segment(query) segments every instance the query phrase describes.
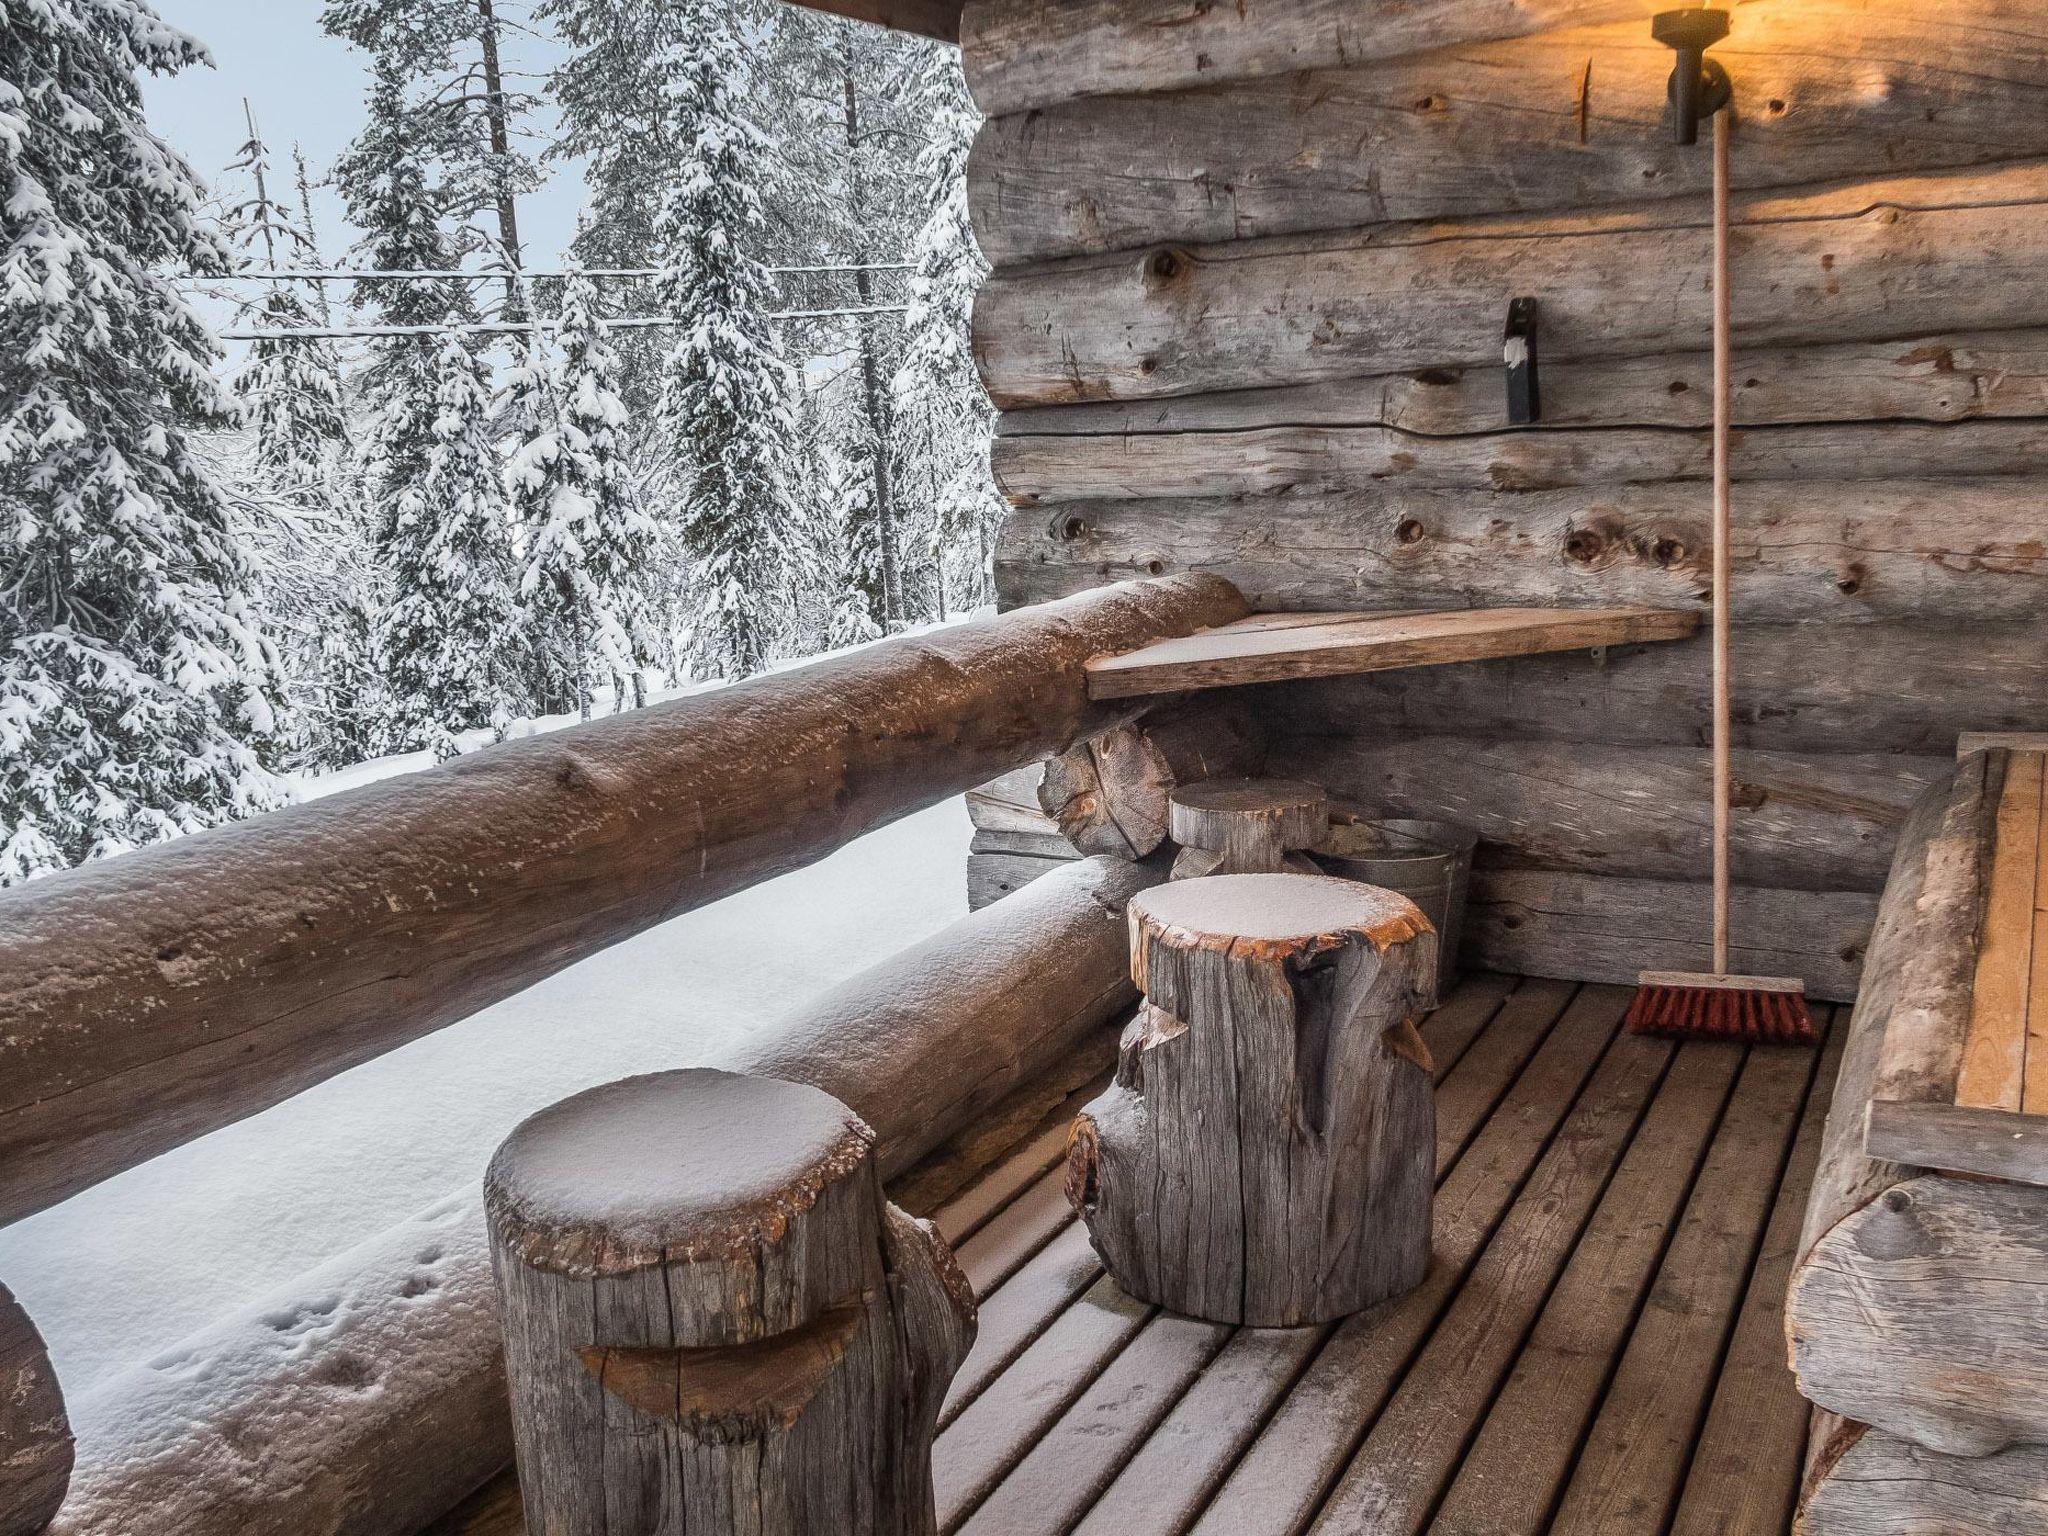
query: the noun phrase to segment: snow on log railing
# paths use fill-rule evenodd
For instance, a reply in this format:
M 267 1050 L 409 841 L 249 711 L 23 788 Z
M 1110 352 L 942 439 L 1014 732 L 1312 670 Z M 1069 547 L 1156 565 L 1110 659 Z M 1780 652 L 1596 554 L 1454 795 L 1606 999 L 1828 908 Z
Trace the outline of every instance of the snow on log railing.
M 482 1008 L 651 925 L 817 859 L 867 831 L 1129 719 L 1131 705 L 1088 700 L 1085 661 L 1241 618 L 1249 606 L 1222 577 L 1186 575 L 1125 584 L 915 637 L 899 637 L 849 655 L 485 751 L 427 770 L 0 892 L 0 930 L 9 934 L 0 997 L 9 1032 L 0 1079 L 0 1225 L 16 1219 Z

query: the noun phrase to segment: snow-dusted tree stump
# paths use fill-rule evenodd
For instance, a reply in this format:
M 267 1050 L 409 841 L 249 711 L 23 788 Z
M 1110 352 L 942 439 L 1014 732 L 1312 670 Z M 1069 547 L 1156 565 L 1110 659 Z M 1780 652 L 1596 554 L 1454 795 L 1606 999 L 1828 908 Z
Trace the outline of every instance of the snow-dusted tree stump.
M 964 1279 L 933 1229 L 886 1203 L 867 1126 L 834 1098 L 806 1085 L 691 1069 L 625 1080 L 577 1095 L 526 1120 L 499 1149 L 486 1176 L 486 1203 L 504 1326 L 520 1479 L 529 1531 L 555 1536 L 711 1536 L 711 1532 L 929 1534 L 935 1529 L 929 1453 L 941 1399 L 974 1334 L 974 1305 Z
M 73 1438 L 63 1396 L 43 1342 L 31 1320 L 5 1287 L 0 1285 L 0 1536 L 37 1536 L 54 1517 L 65 1495 L 74 1460 Z
M 1419 908 L 1394 892 L 1323 876 L 1268 874 L 1191 879 L 1140 893 L 1130 904 L 1134 975 L 1147 1000 L 1123 1037 L 1115 1082 L 1078 1117 L 1069 1146 L 1068 1190 L 1107 1268 L 1127 1292 L 1197 1318 L 1259 1326 L 1299 1326 L 1358 1311 L 1419 1284 L 1428 1267 L 1435 1150 L 1432 1069 L 1414 1022 L 1433 999 L 1436 937 Z
M 1169 834 L 1181 849 L 1171 873 L 1175 880 L 1212 875 L 1293 872 L 1313 875 L 1320 872 L 1303 850 L 1319 847 L 1327 836 L 1330 819 L 1325 791 L 1314 785 L 1290 780 L 1259 778 L 1255 779 L 1213 779 L 1174 790 L 1169 801 Z

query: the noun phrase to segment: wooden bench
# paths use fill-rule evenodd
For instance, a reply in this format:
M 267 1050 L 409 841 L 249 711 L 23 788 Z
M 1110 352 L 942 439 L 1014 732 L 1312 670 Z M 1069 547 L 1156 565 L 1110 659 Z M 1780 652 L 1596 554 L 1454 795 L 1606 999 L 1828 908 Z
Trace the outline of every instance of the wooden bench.
M 2048 1039 L 2043 953 L 2044 739 L 2021 739 L 1964 754 L 1953 778 L 1923 795 L 1902 833 L 1870 946 L 1787 1302 L 1787 1331 L 1801 1390 L 1818 1408 L 1809 1450 L 1802 1530 L 1814 1533 L 1914 1528 L 1963 1533 L 2048 1526 L 2048 1156 Z

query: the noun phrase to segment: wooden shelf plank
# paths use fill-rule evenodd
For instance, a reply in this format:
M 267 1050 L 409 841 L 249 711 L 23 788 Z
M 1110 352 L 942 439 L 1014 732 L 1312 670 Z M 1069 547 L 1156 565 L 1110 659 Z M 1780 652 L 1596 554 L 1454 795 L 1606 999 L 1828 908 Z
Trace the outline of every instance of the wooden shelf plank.
M 1090 697 L 1104 699 L 1264 682 L 1339 675 L 1684 638 L 1697 632 L 1701 617 L 1694 611 L 1645 608 L 1507 608 L 1421 612 L 1290 615 L 1260 614 L 1238 622 L 1087 663 Z

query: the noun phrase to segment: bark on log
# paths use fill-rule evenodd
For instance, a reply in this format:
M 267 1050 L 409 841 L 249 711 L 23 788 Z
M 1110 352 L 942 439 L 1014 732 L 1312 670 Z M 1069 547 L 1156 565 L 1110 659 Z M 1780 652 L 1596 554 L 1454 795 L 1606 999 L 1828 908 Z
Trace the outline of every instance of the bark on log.
M 1501 318 L 1512 295 L 1542 294 L 1545 361 L 1647 355 L 1696 345 L 1707 328 L 1711 237 L 1701 209 L 1685 201 L 1586 214 L 1514 216 L 1152 250 L 997 272 L 978 295 L 973 324 L 976 359 L 992 399 L 1003 408 L 1085 400 L 1142 398 L 1280 385 L 1420 368 L 1499 363 Z M 1733 338 L 1742 346 L 1884 340 L 1951 331 L 2048 325 L 2048 295 L 2024 275 L 2048 259 L 2048 165 L 2034 160 L 1986 172 L 1934 173 L 1819 192 L 1738 194 L 1731 283 L 1745 298 L 1735 309 Z
M 1150 245 L 1229 240 L 1380 223 L 1707 196 L 1713 157 L 1671 141 L 1666 92 L 1672 57 L 1636 13 L 1623 20 L 1381 62 L 1173 91 L 1066 100 L 985 123 L 968 164 L 969 195 L 979 245 L 995 266 Z M 1903 1 L 1753 0 L 1732 12 L 1731 33 L 1713 52 L 1734 79 L 1733 185 L 1752 190 L 2000 161 L 2048 153 L 2048 25 L 1997 0 L 1959 0 L 1936 9 Z
M 1734 706 L 1734 744 L 1749 749 L 1819 754 L 1852 745 L 1863 751 L 1939 756 L 1952 753 L 1961 732 L 1981 728 L 2016 731 L 2048 729 L 2048 700 L 2040 689 L 2043 641 L 2038 623 L 1965 627 L 1885 621 L 1868 625 L 1744 625 L 1732 635 L 1733 663 L 1741 684 Z M 1513 736 L 1637 745 L 1700 745 L 1709 737 L 1710 683 L 1701 645 L 1612 647 L 1603 658 L 1562 654 L 1316 680 L 1257 690 L 1252 701 L 1277 735 L 1326 734 L 1332 721 L 1370 721 L 1375 732 L 1398 736 L 1428 734 L 1453 721 L 1461 732 L 1484 738 Z
M 1431 1064 L 1414 1022 L 1435 998 L 1435 935 L 1416 906 L 1394 893 L 1322 876 L 1242 875 L 1179 883 L 1138 897 L 1131 906 L 1133 968 L 1147 1001 L 1123 1036 L 1116 1082 L 1078 1117 L 1070 1144 L 1067 1190 L 1108 1270 L 1127 1292 L 1197 1318 L 1256 1326 L 1298 1326 L 1350 1314 L 1414 1287 L 1428 1270 L 1434 1165 L 1434 1095 Z
M 1251 775 L 1264 764 L 1264 733 L 1252 710 L 1239 700 L 1204 700 L 1157 708 L 1137 722 L 1110 730 L 1046 761 L 1038 801 L 1070 844 L 1082 853 L 1134 858 L 1151 854 L 1168 836 L 1168 798 L 1178 786 L 1219 777 Z
M 1468 966 L 1506 973 L 1631 986 L 1645 969 L 1699 972 L 1711 970 L 1711 889 L 1705 882 L 1655 881 L 1542 869 L 1480 869 L 1472 876 L 1463 947 Z M 1810 997 L 1838 1002 L 1854 999 L 1878 899 L 1869 892 L 1825 892 L 1737 886 L 1731 890 L 1731 965 L 1744 974 L 1800 977 Z
M 1324 873 L 1304 852 L 1321 846 L 1329 835 L 1330 809 L 1322 787 L 1298 781 L 1266 778 L 1212 779 L 1182 787 L 1170 797 L 1169 833 L 1182 850 L 1174 864 L 1174 879 L 1216 875 L 1264 874 L 1288 871 L 1312 876 Z
M 1816 1411 L 1813 1443 L 1826 1454 L 1826 1472 L 1809 1491 L 1796 1527 L 1801 1536 L 2018 1536 L 2048 1528 L 2048 1446 L 2026 1444 L 1983 1458 L 1951 1457 Z
M 1243 616 L 1243 599 L 1218 577 L 1196 577 L 1107 590 L 1076 604 L 969 624 L 533 739 L 0 893 L 0 926 L 11 934 L 0 999 L 11 1032 L 10 1071 L 0 1083 L 0 1223 L 14 1219 L 469 1013 L 633 932 L 817 858 L 866 831 L 1114 724 L 1129 713 L 1087 700 L 1084 661 Z
M 80 1461 L 53 1536 L 108 1536 L 148 1513 L 150 1536 L 409 1536 L 500 1469 L 512 1456 L 503 1363 L 480 1196 L 465 1190 L 107 1383 L 74 1405 Z M 846 1103 L 877 1132 L 883 1177 L 898 1175 L 1023 1083 L 1055 1079 L 1078 1061 L 1098 1071 L 1114 1056 L 1113 1022 L 1134 1000 L 1123 907 L 1133 893 L 1165 877 L 1157 867 L 1093 859 L 1065 866 L 1027 891 L 863 972 L 732 1057 L 733 1068 L 810 1083 Z
M 1392 493 L 1415 490 L 1528 492 L 1566 487 L 1708 480 L 1712 472 L 1710 435 L 1662 428 L 1517 430 L 1440 437 L 1383 427 L 1296 424 L 1245 430 L 1088 436 L 1014 433 L 995 439 L 991 463 L 1002 491 L 1017 507 L 1132 499 L 1251 497 L 1380 489 Z M 1900 421 L 1755 427 L 1734 432 L 1729 451 L 1736 483 L 1948 479 L 2035 475 L 2048 455 L 2048 423 L 2031 420 L 1931 424 Z
M 1439 735 L 1373 740 L 1319 735 L 1275 737 L 1268 770 L 1315 782 L 1379 815 L 1446 821 L 1478 831 L 1482 865 L 1521 865 L 1642 879 L 1704 879 L 1709 864 L 1710 760 L 1703 748 L 1641 747 Z M 1927 782 L 1948 777 L 1954 760 L 1888 754 L 1738 752 L 1734 753 L 1731 870 L 1738 884 L 1835 892 L 1880 889 L 1908 809 Z
M 73 1437 L 62 1390 L 41 1337 L 28 1315 L 5 1286 L 0 1286 L 0 1536 L 40 1536 L 63 1502 L 74 1460 Z
M 1463 43 L 1527 35 L 1562 26 L 1643 17 L 1640 0 L 1312 0 L 1241 0 L 1237 5 L 1188 7 L 1183 0 L 968 0 L 961 13 L 961 55 L 971 91 L 983 114 L 994 117 L 1084 96 L 1179 89 L 1225 80 L 1396 57 Z
M 522 1495 L 529 1527 L 562 1536 L 670 1530 L 697 1536 L 792 1536 L 831 1529 L 863 1536 L 932 1536 L 936 1529 L 929 1455 L 941 1400 L 975 1333 L 973 1294 L 935 1229 L 892 1206 L 883 1195 L 871 1130 L 833 1097 L 799 1084 L 692 1069 L 624 1080 L 578 1094 L 529 1118 L 498 1148 L 485 1179 L 486 1211 L 504 1329 Z
M 1731 416 L 1736 425 L 1882 421 L 1942 423 L 1982 418 L 2039 416 L 2048 393 L 2048 331 L 2019 330 L 1926 336 L 1903 341 L 1737 348 L 1731 356 Z M 1365 374 L 1336 381 L 1143 400 L 1055 404 L 1000 415 L 998 436 L 1241 433 L 1274 426 L 1389 427 L 1420 435 L 1493 433 L 1504 424 L 1500 362 Z M 1543 357 L 1542 383 L 1543 432 L 1575 426 L 1704 428 L 1711 424 L 1711 355 L 1689 351 L 1577 362 Z
M 1596 605 L 1705 609 L 1711 574 L 1710 499 L 1703 484 L 1679 483 L 1526 492 L 1387 490 L 1243 499 L 1090 501 L 1009 514 L 998 537 L 997 580 L 1005 602 L 1033 602 L 1134 571 L 1163 568 L 1216 570 L 1232 579 L 1259 610 Z M 1962 481 L 1754 482 L 1735 488 L 1733 614 L 1739 622 L 1942 620 L 1980 624 L 2048 619 L 2048 547 L 2039 536 L 2037 483 L 2017 476 Z

